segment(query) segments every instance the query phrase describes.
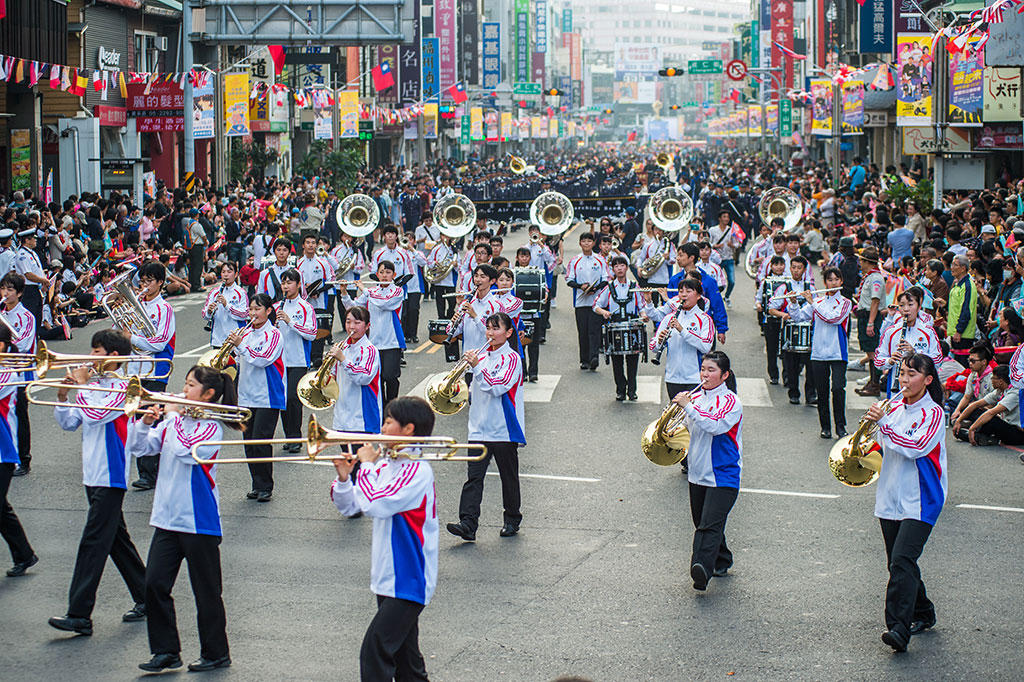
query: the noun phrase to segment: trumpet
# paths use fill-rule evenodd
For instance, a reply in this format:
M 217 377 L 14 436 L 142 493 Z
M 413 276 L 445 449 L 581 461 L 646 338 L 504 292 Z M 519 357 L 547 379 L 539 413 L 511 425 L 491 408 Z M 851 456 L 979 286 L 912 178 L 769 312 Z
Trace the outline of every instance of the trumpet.
M 191 448 L 192 457 L 200 465 L 267 463 L 280 462 L 308 462 L 341 459 L 347 459 L 349 455 L 327 454 L 323 451 L 334 444 L 340 446 L 358 444 L 378 443 L 384 445 L 384 457 L 395 458 L 402 456 L 421 461 L 481 461 L 487 454 L 486 445 L 457 443 L 454 438 L 439 436 L 411 436 L 407 437 L 345 432 L 324 429 L 313 416 L 310 416 L 306 438 L 291 438 L 209 441 L 198 443 Z M 198 449 L 217 446 L 292 444 L 305 444 L 307 455 L 246 458 L 203 459 L 198 456 Z M 477 455 L 458 455 L 458 450 L 477 451 Z M 433 452 L 424 454 L 425 449 Z
M 813 295 L 818 294 L 825 294 L 841 290 L 842 287 L 831 287 L 833 288 L 818 289 L 814 289 L 798 292 L 792 292 L 773 296 L 771 300 L 785 299 L 803 296 L 805 293 L 809 293 Z
M 398 243 L 399 247 L 408 250 L 411 248 L 412 242 L 412 238 L 406 233 L 402 233 L 398 239 Z
M 35 399 L 32 392 L 28 392 L 29 402 L 37 405 L 87 408 L 91 410 L 124 412 L 128 417 L 134 417 L 147 406 L 157 404 L 168 404 L 181 406 L 183 414 L 198 419 L 207 419 L 241 424 L 251 418 L 251 412 L 248 408 L 189 400 L 173 394 L 162 392 L 151 392 L 143 388 L 138 377 L 133 376 L 128 381 L 126 388 L 106 387 L 89 384 L 68 384 L 56 381 L 33 381 L 28 387 L 74 389 L 124 394 L 124 404 L 119 406 L 96 406 Z
M 538 233 L 533 233 L 535 234 L 531 234 L 529 240 L 531 244 L 542 244 L 544 241 L 544 236 Z
M 127 363 L 149 363 L 155 366 L 156 360 L 150 355 L 104 356 L 64 354 L 49 351 L 44 341 L 39 341 L 36 353 L 0 353 L 0 371 L 17 372 L 35 372 L 37 380 L 45 378 L 50 371 L 56 369 L 73 369 L 88 365 L 98 365 L 98 376 L 129 378 L 109 368 L 116 365 Z M 173 360 L 159 360 L 159 362 L 167 362 L 169 366 L 168 372 L 161 374 L 145 374 L 144 378 L 158 380 L 168 379 L 173 370 Z M 4 386 L 29 385 L 32 381 L 5 382 Z
M 449 415 L 454 414 L 462 410 L 468 402 L 469 394 L 469 388 L 467 383 L 462 377 L 470 366 L 468 361 L 462 359 L 442 378 L 428 384 L 426 392 L 428 402 L 433 410 L 439 414 Z M 479 353 L 488 348 L 488 343 L 476 351 Z

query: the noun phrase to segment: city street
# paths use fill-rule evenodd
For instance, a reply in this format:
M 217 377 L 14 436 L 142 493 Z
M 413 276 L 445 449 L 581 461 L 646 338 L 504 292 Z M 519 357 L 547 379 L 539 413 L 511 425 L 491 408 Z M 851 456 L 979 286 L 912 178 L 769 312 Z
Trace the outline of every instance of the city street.
M 1024 499 L 1010 477 L 1022 473 L 1017 451 L 1001 447 L 973 448 L 949 439 L 949 497 L 920 563 L 939 624 L 911 642 L 909 653 L 896 655 L 878 639 L 884 627 L 885 555 L 874 507 L 874 488 L 848 489 L 833 479 L 825 462 L 831 442 L 821 440 L 814 407 L 789 405 L 783 387 L 767 385 L 761 337 L 750 305 L 754 284 L 739 272 L 727 342 L 744 408 L 742 489 L 726 532 L 736 559 L 728 577 L 712 580 L 707 593 L 693 591 L 688 571 L 692 532 L 686 480 L 678 467 L 657 467 L 639 449 L 641 431 L 666 405 L 660 368 L 642 363 L 639 403 L 616 403 L 610 365 L 579 371 L 570 289 L 561 284 L 548 341 L 541 350 L 540 383 L 526 385 L 526 447 L 520 450 L 524 520 L 518 537 L 500 539 L 501 499 L 497 474 L 488 477 L 477 541 L 467 544 L 445 532 L 444 523 L 456 520 L 465 464 L 435 463 L 440 536 L 438 591 L 420 618 L 420 643 L 431 679 L 438 682 L 545 681 L 570 673 L 601 681 L 746 679 L 769 680 L 1019 680 L 1024 666 L 1020 537 L 1024 527 Z M 222 465 L 218 471 L 224 535 L 221 551 L 232 666 L 207 676 L 227 680 L 356 680 L 361 638 L 376 609 L 369 587 L 371 519 L 341 519 L 327 495 L 335 471 L 327 464 L 276 465 L 275 496 L 269 505 L 246 500 L 250 475 L 243 465 Z M 100 587 L 91 638 L 71 636 L 48 627 L 47 617 L 63 614 L 87 502 L 81 485 L 81 434 L 60 431 L 49 408 L 32 406 L 33 473 L 12 482 L 10 498 L 41 560 L 23 579 L 0 579 L 1 643 L 6 681 L 132 680 L 149 656 L 145 623 L 123 624 L 119 616 L 133 604 L 111 562 Z M 200 317 L 200 295 L 171 298 L 177 317 L 175 392 L 207 340 Z M 428 378 L 447 370 L 441 349 L 426 341 L 426 320 L 433 317 L 434 303 L 425 301 L 420 326 L 422 344 L 408 351 L 401 391 L 421 393 Z M 193 598 L 183 566 L 175 592 L 185 662 L 199 657 Z M 124 505 L 129 529 L 144 559 L 153 530 L 148 524 L 153 492 L 128 491 Z M 852 428 L 871 402 L 851 393 L 862 373 L 849 373 L 848 419 Z M 466 414 L 438 418 L 435 433 L 466 438 Z M 52 349 L 85 354 L 96 323 Z M 527 235 L 522 231 L 506 237 L 504 255 L 511 257 Z M 578 228 L 566 237 L 566 256 L 577 252 Z

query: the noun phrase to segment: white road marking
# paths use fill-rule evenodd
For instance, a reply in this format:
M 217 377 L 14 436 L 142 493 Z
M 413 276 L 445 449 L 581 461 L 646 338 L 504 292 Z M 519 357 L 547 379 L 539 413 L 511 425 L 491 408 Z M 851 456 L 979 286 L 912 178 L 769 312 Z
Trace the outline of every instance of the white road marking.
M 813 498 L 830 499 L 838 498 L 839 494 L 828 494 L 812 493 L 789 491 L 785 491 L 761 489 L 740 488 L 740 492 L 758 494 L 785 496 Z
M 179 353 L 175 353 L 175 359 L 180 358 L 198 357 L 211 348 L 210 344 L 206 343 L 201 346 L 186 352 Z
M 554 480 L 576 482 L 596 483 L 601 481 L 602 479 L 565 476 L 534 474 L 528 474 L 520 473 L 519 478 L 531 478 L 549 480 Z M 499 472 L 487 472 L 487 476 L 500 476 Z
M 773 405 L 766 381 L 762 378 L 750 378 L 736 377 L 737 393 L 744 408 L 751 407 L 773 407 Z
M 638 402 L 658 404 L 662 402 L 662 376 L 641 375 L 637 377 L 637 390 Z
M 1000 511 L 1009 512 L 1024 513 L 1024 508 L 1007 507 L 983 505 L 963 504 L 958 504 L 956 508 L 995 511 Z
M 553 394 L 561 375 L 538 375 L 538 383 L 525 383 L 523 397 L 525 403 L 547 403 L 551 402 Z M 446 376 L 447 371 L 429 375 L 407 393 L 406 395 L 426 398 L 426 389 L 429 383 Z

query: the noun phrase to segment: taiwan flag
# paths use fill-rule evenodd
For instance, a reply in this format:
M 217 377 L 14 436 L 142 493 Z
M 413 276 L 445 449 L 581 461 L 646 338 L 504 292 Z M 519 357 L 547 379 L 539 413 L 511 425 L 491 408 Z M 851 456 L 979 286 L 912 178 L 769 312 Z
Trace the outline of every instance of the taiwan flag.
M 464 102 L 468 99 L 463 83 L 460 82 L 447 89 L 447 93 L 456 104 Z
M 395 82 L 390 63 L 386 61 L 373 68 L 371 72 L 375 89 L 378 93 L 394 86 Z

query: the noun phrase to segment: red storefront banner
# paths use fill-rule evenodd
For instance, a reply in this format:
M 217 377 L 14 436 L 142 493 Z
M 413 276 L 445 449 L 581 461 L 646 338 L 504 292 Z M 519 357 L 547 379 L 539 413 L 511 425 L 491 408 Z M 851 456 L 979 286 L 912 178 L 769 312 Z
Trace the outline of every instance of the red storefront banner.
M 981 150 L 1019 150 L 1024 149 L 1024 133 L 1019 123 L 997 124 L 985 124 L 981 129 L 976 131 L 976 139 L 975 148 Z
M 152 83 L 147 94 L 145 83 L 127 84 L 128 96 L 126 101 L 128 116 L 135 118 L 138 132 L 172 132 L 184 130 L 184 93 L 176 81 Z
M 119 127 L 123 127 L 127 125 L 127 108 L 101 105 L 94 106 L 94 113 L 99 120 L 99 126 Z
M 773 43 L 777 42 L 792 51 L 794 45 L 793 0 L 771 0 L 771 34 Z M 793 60 L 787 57 L 773 44 L 771 51 L 771 64 L 773 68 L 783 67 L 784 89 L 791 89 L 793 85 Z M 772 97 L 772 101 L 777 101 L 779 93 L 775 92 Z

